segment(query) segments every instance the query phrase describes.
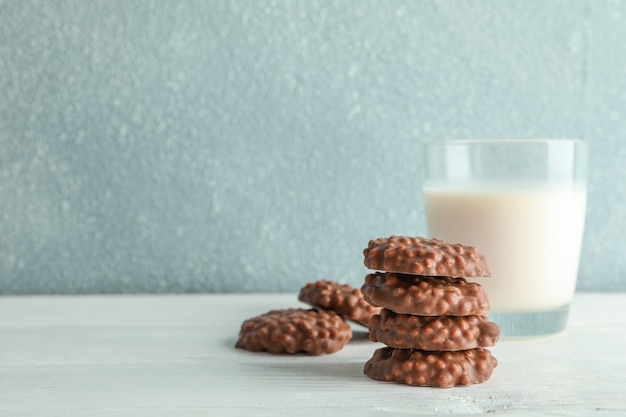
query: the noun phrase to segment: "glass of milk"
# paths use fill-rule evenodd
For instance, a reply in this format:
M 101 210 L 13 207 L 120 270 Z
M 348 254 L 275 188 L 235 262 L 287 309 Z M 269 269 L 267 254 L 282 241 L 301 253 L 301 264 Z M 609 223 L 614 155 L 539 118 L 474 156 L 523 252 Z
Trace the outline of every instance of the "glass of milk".
M 490 318 L 501 326 L 502 337 L 519 337 L 545 335 L 561 332 L 565 329 L 570 305 L 575 291 L 584 225 L 586 200 L 587 150 L 585 141 L 566 139 L 492 139 L 486 140 L 465 140 L 431 141 L 424 145 L 425 167 L 423 187 L 428 233 L 431 237 L 439 237 L 451 243 L 461 243 L 476 246 L 487 258 L 492 276 L 473 280 L 485 286 L 491 306 Z

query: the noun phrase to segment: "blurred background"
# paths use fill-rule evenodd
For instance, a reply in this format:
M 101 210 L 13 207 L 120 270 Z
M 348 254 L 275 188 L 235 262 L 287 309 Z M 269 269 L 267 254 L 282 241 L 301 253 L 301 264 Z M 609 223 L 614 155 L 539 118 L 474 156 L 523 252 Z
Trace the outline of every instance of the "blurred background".
M 421 142 L 427 139 L 494 137 L 577 137 L 589 141 L 590 169 L 588 209 L 578 288 L 582 291 L 626 291 L 626 259 L 622 245 L 626 230 L 626 1 L 402 1 L 358 0 L 102 1 L 0 1 L 0 294 L 296 291 L 306 282 L 325 278 L 360 285 L 366 272 L 361 254 L 369 239 L 393 234 L 426 235 L 421 184 Z

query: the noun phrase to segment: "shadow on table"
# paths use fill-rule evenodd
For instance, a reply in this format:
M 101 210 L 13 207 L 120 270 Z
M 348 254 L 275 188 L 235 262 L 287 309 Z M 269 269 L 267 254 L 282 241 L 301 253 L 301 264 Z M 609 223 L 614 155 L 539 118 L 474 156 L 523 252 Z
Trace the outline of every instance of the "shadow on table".
M 248 368 L 247 373 L 252 369 L 262 375 L 273 374 L 288 378 L 292 376 L 300 378 L 307 375 L 313 378 L 321 376 L 328 378 L 336 378 L 340 380 L 352 380 L 363 377 L 363 366 L 377 347 L 375 343 L 370 341 L 367 329 L 353 328 L 353 337 L 343 349 L 332 354 L 313 356 L 304 353 L 290 354 L 272 354 L 264 351 L 260 352 L 252 352 L 235 348 L 237 338 L 229 338 L 223 340 L 224 345 L 241 355 L 242 361 L 237 364 Z
M 273 355 L 275 359 L 270 364 L 268 361 L 248 362 L 244 365 L 250 370 L 253 369 L 266 376 L 270 374 L 286 379 L 294 378 L 294 381 L 309 377 L 316 380 L 321 377 L 327 379 L 336 379 L 338 383 L 342 383 L 362 378 L 363 374 L 364 361 L 349 361 L 333 360 L 332 362 L 326 361 L 327 357 L 316 357 L 319 361 L 301 360 L 306 356 L 290 355 Z

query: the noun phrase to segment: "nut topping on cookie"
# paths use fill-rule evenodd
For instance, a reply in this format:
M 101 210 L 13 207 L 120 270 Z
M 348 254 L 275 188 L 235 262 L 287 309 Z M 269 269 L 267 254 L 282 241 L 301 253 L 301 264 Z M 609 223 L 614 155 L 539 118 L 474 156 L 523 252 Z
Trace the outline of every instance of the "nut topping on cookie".
M 298 299 L 312 306 L 321 308 L 331 310 L 352 321 L 367 327 L 372 316 L 380 311 L 380 307 L 375 307 L 365 301 L 359 288 L 354 288 L 348 284 L 340 284 L 336 282 L 327 280 L 321 280 L 306 284 L 300 291 Z
M 381 342 L 391 347 L 405 349 L 418 349 L 432 351 L 454 351 L 471 349 L 479 347 L 485 347 L 494 346 L 499 338 L 500 330 L 499 326 L 484 316 L 473 315 L 467 316 L 421 316 L 397 313 L 387 309 L 382 309 L 381 313 L 373 317 L 369 325 L 370 339 L 376 342 Z
M 480 348 L 452 352 L 446 351 L 427 351 L 407 349 L 397 349 L 386 346 L 375 351 L 373 357 L 365 364 L 364 373 L 372 379 L 411 385 L 438 387 L 449 387 L 461 385 L 468 385 L 487 381 L 498 363 L 496 358 L 492 356 L 489 350 Z
M 243 321 L 236 347 L 255 352 L 266 351 L 273 354 L 293 353 L 306 353 L 314 356 L 333 353 L 342 349 L 352 336 L 351 327 L 335 312 L 323 310 L 284 309 L 282 310 L 273 310 L 265 314 Z
M 476 247 L 459 244 L 450 244 L 438 238 L 429 239 L 418 237 L 394 236 L 387 238 L 380 238 L 370 241 L 368 247 L 363 251 L 365 266 L 370 269 L 418 275 L 467 277 L 488 277 L 490 274 L 486 259 L 480 253 Z
M 365 300 L 375 306 L 383 307 L 399 313 L 427 316 L 447 315 L 452 316 L 483 315 L 489 311 L 489 301 L 482 285 L 467 281 L 463 278 L 421 276 L 393 273 L 386 273 L 376 272 L 365 277 L 365 282 L 361 288 Z

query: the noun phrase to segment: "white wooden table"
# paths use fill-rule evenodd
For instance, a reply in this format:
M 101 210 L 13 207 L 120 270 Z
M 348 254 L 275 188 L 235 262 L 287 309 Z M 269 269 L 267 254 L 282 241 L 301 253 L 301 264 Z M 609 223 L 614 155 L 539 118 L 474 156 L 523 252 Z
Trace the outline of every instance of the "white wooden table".
M 463 415 L 482 414 L 591 416 L 626 415 L 626 294 L 577 294 L 568 330 L 562 335 L 521 341 L 502 341 L 491 350 L 500 362 L 489 382 L 468 387 L 442 389 L 415 387 L 375 381 L 363 376 L 363 365 L 379 345 L 368 340 L 365 332 L 357 327 L 354 339 L 340 352 L 320 357 L 273 355 L 247 352 L 233 347 L 242 321 L 271 309 L 302 306 L 293 294 L 267 295 L 245 295 L 0 297 L 0 416 L 278 416 L 350 416 Z

